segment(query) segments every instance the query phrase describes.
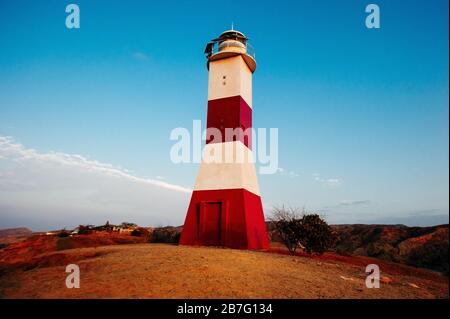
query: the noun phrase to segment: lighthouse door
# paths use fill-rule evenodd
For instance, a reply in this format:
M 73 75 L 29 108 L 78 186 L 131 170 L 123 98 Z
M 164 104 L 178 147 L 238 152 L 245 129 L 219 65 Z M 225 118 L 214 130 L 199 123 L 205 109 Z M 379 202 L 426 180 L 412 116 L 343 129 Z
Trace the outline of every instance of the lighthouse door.
M 221 228 L 222 206 L 222 202 L 205 202 L 203 206 L 202 219 L 201 224 L 202 222 L 201 240 L 204 245 L 217 246 L 221 246 Z

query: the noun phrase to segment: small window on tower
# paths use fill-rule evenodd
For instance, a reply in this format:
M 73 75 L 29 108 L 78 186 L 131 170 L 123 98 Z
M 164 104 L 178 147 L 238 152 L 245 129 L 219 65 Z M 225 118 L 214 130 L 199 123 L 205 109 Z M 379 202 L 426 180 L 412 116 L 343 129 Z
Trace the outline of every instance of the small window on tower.
M 226 79 L 226 75 L 223 75 L 223 79 Z

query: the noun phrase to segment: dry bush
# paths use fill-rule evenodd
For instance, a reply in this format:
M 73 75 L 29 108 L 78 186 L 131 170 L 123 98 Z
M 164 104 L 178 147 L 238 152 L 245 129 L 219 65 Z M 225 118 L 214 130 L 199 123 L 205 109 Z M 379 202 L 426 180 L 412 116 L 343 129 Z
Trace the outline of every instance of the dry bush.
M 93 231 L 94 226 L 90 225 L 79 225 L 78 230 L 78 235 L 87 235 L 92 233 Z
M 62 230 L 57 233 L 57 237 L 62 238 L 69 237 L 70 235 L 70 233 L 65 229 Z
M 300 210 L 296 208 L 287 208 L 283 207 L 274 207 L 271 220 L 275 232 L 291 253 L 294 253 L 298 247 L 300 247 L 310 254 L 315 253 L 321 254 L 333 246 L 335 239 L 335 235 L 329 225 L 317 214 L 308 214 L 303 210 L 300 214 Z
M 153 229 L 153 231 L 150 237 L 150 242 L 155 243 L 174 243 L 178 244 L 180 238 L 181 232 L 179 228 L 173 227 L 160 227 L 162 228 L 157 228 Z
M 136 237 L 149 237 L 150 233 L 146 228 L 140 227 L 131 231 L 130 235 Z
M 300 221 L 300 236 L 299 240 L 304 247 L 306 252 L 310 254 L 315 253 L 321 254 L 328 250 L 329 248 L 333 246 L 335 241 L 336 241 L 336 237 L 331 228 L 318 214 L 305 214 Z
M 294 208 L 286 208 L 284 206 L 280 207 L 275 207 L 273 208 L 271 220 L 274 231 L 278 236 L 291 253 L 294 253 L 300 244 L 300 240 L 299 236 L 300 232 L 300 215 L 298 210 Z

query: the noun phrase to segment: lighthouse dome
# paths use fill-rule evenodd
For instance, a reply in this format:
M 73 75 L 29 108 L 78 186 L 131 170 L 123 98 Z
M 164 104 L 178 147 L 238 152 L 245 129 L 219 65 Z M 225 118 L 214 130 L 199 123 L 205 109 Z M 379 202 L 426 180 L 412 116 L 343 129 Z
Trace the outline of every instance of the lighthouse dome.
M 255 54 L 253 49 L 248 42 L 248 38 L 241 32 L 236 30 L 230 29 L 232 30 L 227 30 L 221 33 L 219 37 L 210 41 L 207 45 L 205 49 L 205 53 L 208 60 L 207 65 L 209 69 L 209 62 L 238 55 L 241 55 L 252 72 L 254 72 L 256 67 Z
M 237 39 L 235 40 L 242 39 L 244 43 L 245 41 L 249 39 L 241 32 L 236 30 L 226 30 L 220 34 L 219 39 Z

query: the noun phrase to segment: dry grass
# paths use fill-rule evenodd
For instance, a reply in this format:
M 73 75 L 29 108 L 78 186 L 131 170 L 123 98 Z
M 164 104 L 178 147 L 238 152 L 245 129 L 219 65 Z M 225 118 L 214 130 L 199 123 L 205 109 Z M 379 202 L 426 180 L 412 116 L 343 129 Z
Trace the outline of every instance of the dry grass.
M 17 269 L 4 272 L 0 277 L 0 296 L 4 298 L 448 298 L 448 278 L 436 275 L 420 276 L 397 274 L 389 277 L 394 280 L 390 284 L 382 284 L 381 289 L 366 289 L 365 284 L 365 269 L 360 265 L 345 263 L 338 260 L 320 260 L 306 257 L 217 248 L 179 246 L 164 244 L 134 244 L 73 249 L 37 256 L 45 260 L 53 258 L 54 262 L 41 264 L 30 270 Z M 65 285 L 65 265 L 69 262 L 76 262 L 81 268 L 81 289 L 67 289 Z M 59 257 L 52 257 L 57 253 Z

